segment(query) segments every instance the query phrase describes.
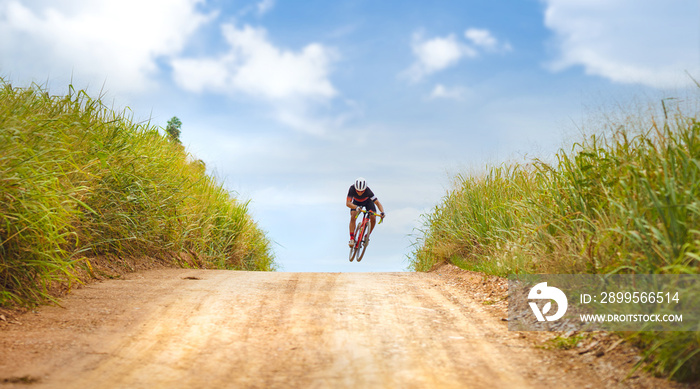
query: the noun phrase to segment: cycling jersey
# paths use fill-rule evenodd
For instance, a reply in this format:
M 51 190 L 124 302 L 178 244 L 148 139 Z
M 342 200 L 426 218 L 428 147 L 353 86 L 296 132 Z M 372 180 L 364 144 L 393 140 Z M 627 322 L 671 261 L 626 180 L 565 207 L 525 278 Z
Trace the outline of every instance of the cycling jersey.
M 369 201 L 373 202 L 377 200 L 377 198 L 368 186 L 360 197 L 358 193 L 353 184 L 349 189 L 348 195 L 347 197 L 352 199 L 353 203 L 358 204 L 363 203 Z
M 368 186 L 362 194 L 363 195 L 359 195 L 357 191 L 353 185 L 349 187 L 348 197 L 349 201 L 351 199 L 352 203 L 359 206 L 363 206 L 367 209 L 376 212 L 376 208 L 373 203 L 378 199 L 377 198 Z

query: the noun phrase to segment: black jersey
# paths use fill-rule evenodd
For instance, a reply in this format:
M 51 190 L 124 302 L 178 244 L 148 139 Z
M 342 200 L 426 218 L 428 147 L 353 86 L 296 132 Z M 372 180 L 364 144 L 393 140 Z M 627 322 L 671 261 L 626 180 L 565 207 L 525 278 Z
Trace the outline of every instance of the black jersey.
M 358 193 L 353 184 L 349 189 L 348 198 L 352 200 L 353 203 L 358 205 L 369 202 L 372 203 L 377 200 L 377 198 L 368 186 L 360 197 Z

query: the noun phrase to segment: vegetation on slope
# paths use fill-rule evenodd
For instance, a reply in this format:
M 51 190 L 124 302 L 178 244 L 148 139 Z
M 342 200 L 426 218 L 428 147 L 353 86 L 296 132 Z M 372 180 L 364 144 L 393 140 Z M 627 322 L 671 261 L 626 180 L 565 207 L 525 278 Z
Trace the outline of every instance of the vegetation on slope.
M 205 173 L 204 165 L 187 154 L 180 143 L 160 133 L 158 127 L 133 122 L 122 113 L 116 113 L 82 91 L 71 90 L 67 96 L 52 96 L 38 87 L 15 88 L 0 79 L 0 305 L 32 305 L 50 298 L 49 290 L 56 285 L 70 285 L 81 271 L 92 274 L 94 262 L 99 258 L 150 257 L 181 265 L 229 269 L 274 270 L 274 263 L 270 241 L 248 214 L 246 203 L 239 202 L 213 178 Z
M 410 266 L 413 270 L 424 271 L 445 260 L 467 269 L 503 276 L 512 273 L 607 273 L 698 274 L 700 270 L 700 123 L 695 109 L 691 115 L 679 108 L 669 114 L 666 100 L 662 101 L 661 114 L 632 115 L 619 122 L 609 121 L 601 135 L 589 136 L 568 151 L 558 151 L 555 164 L 537 160 L 524 164 L 513 163 L 489 168 L 485 174 L 477 176 L 458 175 L 454 188 L 430 214 L 424 215 L 423 234 L 415 244 Z M 700 376 L 700 332 L 647 333 L 628 335 L 647 349 L 647 360 L 656 372 L 686 379 Z

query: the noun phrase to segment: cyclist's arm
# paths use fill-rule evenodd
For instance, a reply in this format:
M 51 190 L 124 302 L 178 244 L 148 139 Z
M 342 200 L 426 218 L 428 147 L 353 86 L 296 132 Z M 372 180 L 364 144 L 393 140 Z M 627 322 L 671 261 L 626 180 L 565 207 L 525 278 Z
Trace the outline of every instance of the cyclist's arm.
M 375 200 L 374 202 L 377 206 L 380 212 L 380 213 L 384 213 L 384 209 L 382 205 L 379 201 L 380 200 Z
M 353 210 L 357 208 L 357 205 L 353 204 L 352 199 L 352 197 L 347 197 L 346 202 L 346 206 L 349 208 L 353 209 Z

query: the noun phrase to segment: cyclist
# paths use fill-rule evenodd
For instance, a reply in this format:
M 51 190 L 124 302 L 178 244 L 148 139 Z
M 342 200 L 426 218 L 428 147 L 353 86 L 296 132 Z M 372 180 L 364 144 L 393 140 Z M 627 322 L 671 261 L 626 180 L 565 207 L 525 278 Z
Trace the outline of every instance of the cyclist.
M 355 239 L 356 218 L 361 207 L 365 207 L 367 211 L 371 211 L 373 212 L 370 216 L 370 233 L 372 232 L 376 223 L 376 210 L 375 203 L 381 212 L 380 216 L 384 219 L 385 215 L 384 210 L 382 205 L 369 187 L 368 187 L 364 178 L 361 177 L 356 179 L 354 185 L 350 186 L 347 197 L 346 206 L 351 209 L 351 217 L 349 227 L 350 237 L 349 246 L 353 247 L 355 243 Z

